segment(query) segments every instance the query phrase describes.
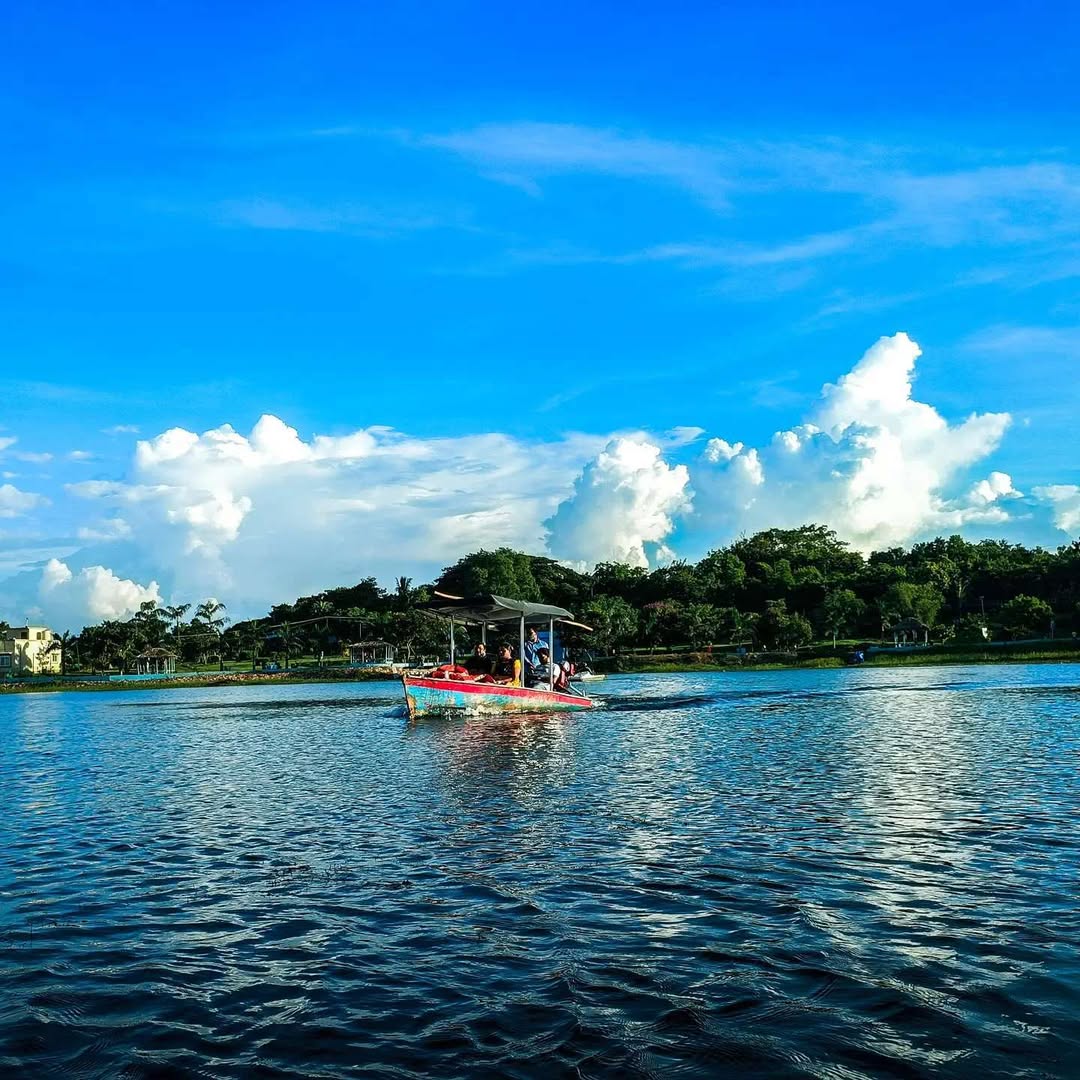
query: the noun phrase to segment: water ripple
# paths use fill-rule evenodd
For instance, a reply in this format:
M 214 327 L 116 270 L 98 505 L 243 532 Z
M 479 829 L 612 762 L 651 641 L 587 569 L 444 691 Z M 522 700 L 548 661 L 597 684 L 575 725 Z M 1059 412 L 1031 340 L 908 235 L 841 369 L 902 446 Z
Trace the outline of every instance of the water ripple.
M 604 707 L 589 714 L 406 724 L 393 683 L 336 687 L 194 688 L 164 692 L 0 697 L 0 1074 L 88 1078 L 421 1076 L 560 1077 L 1068 1077 L 1080 1058 L 1079 783 L 1080 692 L 1074 667 L 1030 667 L 614 677 L 603 685 Z

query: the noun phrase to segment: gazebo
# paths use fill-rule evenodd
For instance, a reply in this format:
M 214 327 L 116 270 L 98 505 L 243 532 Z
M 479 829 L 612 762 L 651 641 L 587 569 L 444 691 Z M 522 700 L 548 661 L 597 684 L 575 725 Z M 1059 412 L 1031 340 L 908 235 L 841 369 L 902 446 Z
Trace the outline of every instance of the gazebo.
M 370 665 L 389 666 L 394 665 L 394 647 L 391 643 L 380 640 L 373 640 L 355 643 L 347 645 L 350 664 L 356 666 L 366 666 Z
M 899 620 L 893 625 L 888 627 L 885 632 L 892 635 L 895 647 L 908 644 L 920 644 L 919 638 L 922 638 L 921 644 L 929 644 L 929 626 L 917 619 L 910 617 Z
M 176 654 L 159 647 L 153 647 L 135 656 L 135 673 L 141 675 L 171 675 L 175 673 L 175 666 Z

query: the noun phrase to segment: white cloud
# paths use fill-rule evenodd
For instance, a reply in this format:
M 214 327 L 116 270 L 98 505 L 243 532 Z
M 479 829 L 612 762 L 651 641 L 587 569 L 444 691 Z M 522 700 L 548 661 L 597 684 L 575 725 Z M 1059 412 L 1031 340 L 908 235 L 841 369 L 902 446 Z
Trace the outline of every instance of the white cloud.
M 8 482 L 0 486 L 0 518 L 13 518 L 24 514 L 40 506 L 47 505 L 49 500 L 40 494 L 22 491 Z
M 73 572 L 66 563 L 52 557 L 43 568 L 39 584 L 39 597 L 43 612 L 53 625 L 70 629 L 105 619 L 124 619 L 135 613 L 143 602 L 161 600 L 157 583 L 152 581 L 146 586 L 119 577 L 111 570 L 99 565 Z
M 1080 534 L 1080 486 L 1069 484 L 1036 487 L 1032 492 L 1038 499 L 1051 507 L 1053 520 L 1055 527 L 1071 535 Z
M 125 424 L 118 424 L 102 430 L 102 433 L 109 435 L 134 434 L 138 434 L 140 429 L 137 425 Z
M 688 471 L 685 465 L 670 466 L 662 460 L 660 447 L 648 441 L 623 437 L 612 440 L 593 462 L 588 464 L 576 482 L 573 496 L 561 504 L 549 523 L 549 548 L 556 557 L 588 565 L 601 561 L 620 561 L 643 567 L 650 565 L 649 555 L 662 556 L 668 553 L 664 543 L 674 528 L 673 516 L 688 507 Z
M 137 445 L 132 476 L 126 482 L 90 481 L 68 486 L 74 495 L 119 507 L 147 574 L 152 573 L 176 599 L 199 599 L 210 594 L 229 596 L 232 610 L 241 612 L 374 573 L 386 581 L 403 572 L 429 575 L 467 551 L 504 544 L 531 551 L 544 550 L 543 522 L 570 491 L 573 478 L 606 441 L 602 437 L 568 436 L 539 448 L 500 434 L 419 440 L 380 426 L 306 439 L 275 416 L 263 416 L 247 436 L 226 425 L 198 434 L 175 427 Z
M 833 140 L 773 143 L 761 140 L 708 139 L 680 141 L 612 129 L 553 123 L 521 122 L 488 124 L 445 134 L 430 134 L 411 139 L 412 144 L 446 150 L 478 165 L 487 177 L 535 191 L 535 177 L 571 173 L 591 173 L 631 179 L 647 179 L 679 187 L 715 209 L 727 210 L 741 194 L 816 192 L 848 197 L 857 203 L 859 227 L 785 240 L 769 248 L 699 242 L 659 244 L 622 259 L 675 259 L 691 265 L 762 265 L 825 258 L 887 232 L 892 241 L 943 246 L 991 240 L 1007 244 L 1022 244 L 1052 236 L 1075 235 L 1080 204 L 1080 167 L 1046 158 L 1003 164 L 996 152 L 964 147 L 949 160 L 942 154 L 932 159 L 907 147 L 848 143 Z
M 224 202 L 217 207 L 218 218 L 224 224 L 276 231 L 341 232 L 375 236 L 394 233 L 435 228 L 446 223 L 429 214 L 404 212 L 354 204 L 339 204 L 327 206 L 292 204 L 260 198 Z
M 989 505 L 1001 499 L 1021 498 L 1023 493 L 1016 490 L 1009 475 L 995 470 L 986 478 L 979 481 L 974 484 L 968 496 L 968 502 L 972 505 Z
M 1 453 L 9 448 L 17 442 L 17 437 L 5 436 L 0 438 L 0 453 Z
M 92 526 L 85 526 L 78 528 L 77 535 L 78 539 L 89 542 L 110 542 L 129 538 L 132 534 L 131 527 L 121 517 L 104 520 Z
M 43 464 L 52 460 L 53 456 L 50 452 L 24 452 L 14 452 L 11 456 L 18 460 L 28 463 L 39 464 Z
M 171 601 L 197 601 L 211 594 L 226 597 L 233 617 L 259 613 L 272 603 L 374 574 L 386 584 L 401 572 L 424 580 L 468 551 L 505 545 L 579 563 L 618 559 L 644 566 L 664 559 L 676 545 L 688 557 L 755 529 L 822 522 L 862 549 L 905 543 L 936 532 L 1010 521 L 1021 494 L 1004 471 L 975 471 L 1000 444 L 1011 418 L 1003 412 L 949 422 L 932 406 L 914 399 L 912 383 L 920 347 L 903 333 L 879 340 L 847 374 L 825 388 L 802 422 L 757 447 L 684 425 L 657 437 L 646 432 L 602 436 L 568 435 L 537 445 L 497 433 L 420 439 L 378 425 L 338 434 L 304 437 L 277 417 L 264 415 L 246 435 L 225 424 L 201 434 L 175 427 L 137 443 L 130 473 L 124 480 L 94 480 L 68 485 L 66 491 L 111 512 L 84 523 L 77 536 L 86 544 L 110 543 L 108 572 L 98 565 L 101 553 L 72 554 L 55 546 L 37 557 L 60 556 L 39 599 L 45 612 L 66 597 L 65 613 L 102 605 L 101 592 L 134 598 L 142 580 Z M 1066 531 L 1080 521 L 1080 492 L 1067 484 L 1033 492 Z M 0 486 L 0 513 L 23 513 L 43 497 Z M 36 598 L 40 572 L 22 563 L 23 580 L 8 587 L 18 606 Z
M 880 339 L 837 384 L 825 386 L 819 407 L 805 424 L 777 433 L 767 447 L 749 448 L 720 439 L 711 440 L 691 476 L 696 495 L 694 529 L 727 534 L 811 522 L 827 523 L 861 549 L 900 544 L 937 529 L 1009 520 L 999 500 L 1017 495 L 1007 474 L 993 473 L 960 499 L 948 498 L 948 485 L 997 448 L 1011 419 L 1006 413 L 974 415 L 958 424 L 949 424 L 933 407 L 912 399 L 912 376 L 920 348 L 904 333 Z
M 76 449 L 69 452 L 67 456 L 69 460 L 76 461 L 87 461 L 92 459 L 94 455 L 89 451 L 80 449 Z
M 724 206 L 730 182 L 726 177 L 727 156 L 710 147 L 569 124 L 536 123 L 485 124 L 471 130 L 441 135 L 429 135 L 418 138 L 418 144 L 452 151 L 485 167 L 490 178 L 517 186 L 535 196 L 536 188 L 532 174 L 583 171 L 633 178 L 659 179 L 689 190 L 713 206 Z

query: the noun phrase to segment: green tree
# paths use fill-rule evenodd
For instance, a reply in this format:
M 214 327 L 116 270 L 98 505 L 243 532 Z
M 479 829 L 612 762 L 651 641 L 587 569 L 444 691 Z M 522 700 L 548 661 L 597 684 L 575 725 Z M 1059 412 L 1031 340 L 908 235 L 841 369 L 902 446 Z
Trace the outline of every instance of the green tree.
M 891 622 L 906 618 L 914 618 L 930 626 L 934 624 L 944 602 L 944 598 L 937 588 L 928 584 L 918 584 L 910 582 L 898 582 L 887 589 L 879 602 L 879 608 L 882 618 Z
M 979 615 L 968 614 L 960 617 L 954 624 L 953 640 L 959 643 L 982 643 L 989 640 L 989 632 L 986 620 L 983 616 Z
M 732 607 L 720 608 L 713 604 L 687 604 L 686 609 L 686 634 L 690 644 L 698 650 L 708 645 L 729 642 L 740 624 L 739 612 Z
M 746 567 L 739 557 L 726 550 L 716 550 L 708 554 L 697 564 L 696 571 L 700 584 L 702 594 L 708 602 L 717 605 L 731 604 L 746 580 Z
M 70 669 L 71 663 L 71 653 L 77 650 L 79 638 L 69 631 L 64 631 L 55 640 L 56 646 L 61 649 L 61 674 L 66 675 Z
M 845 588 L 832 591 L 826 595 L 822 608 L 822 625 L 832 635 L 834 648 L 838 635 L 850 633 L 865 609 L 865 603 L 850 589 Z
M 999 620 L 1013 639 L 1041 636 L 1049 632 L 1049 624 L 1053 617 L 1053 611 L 1049 604 L 1037 597 L 1021 594 L 1004 603 L 999 612 Z
M 482 550 L 466 556 L 444 571 L 436 585 L 438 591 L 453 595 L 466 596 L 493 594 L 528 601 L 541 601 L 540 591 L 532 571 L 531 561 L 528 555 L 504 547 L 493 551 Z
M 150 600 L 140 604 L 140 608 L 132 617 L 130 621 L 134 631 L 135 640 L 134 644 L 140 648 L 153 647 L 159 645 L 166 631 L 165 613 L 158 607 L 157 601 Z
M 758 637 L 767 648 L 776 649 L 793 649 L 810 641 L 813 633 L 811 625 L 806 618 L 796 613 L 788 612 L 784 600 L 769 602 L 764 612 L 757 620 L 755 628 Z
M 162 609 L 162 613 L 173 623 L 173 647 L 179 654 L 180 650 L 181 629 L 184 617 L 191 607 L 190 603 L 184 604 L 167 606 Z
M 637 607 L 641 606 L 645 601 L 649 575 L 645 568 L 619 563 L 598 563 L 591 576 L 591 593 L 618 597 Z
M 694 567 L 682 560 L 677 560 L 668 565 L 658 568 L 649 575 L 647 587 L 648 594 L 653 600 L 660 601 L 674 600 L 684 605 L 699 602 L 703 599 L 702 584 Z
M 215 640 L 220 670 L 224 671 L 222 643 L 224 629 L 229 621 L 225 614 L 226 608 L 225 604 L 212 598 L 198 604 L 195 618 L 199 625 L 202 632 Z
M 636 640 L 639 628 L 639 616 L 631 605 L 621 598 L 603 595 L 595 597 L 587 603 L 582 613 L 583 621 L 593 628 L 593 633 L 589 637 L 589 642 L 599 648 L 617 650 L 622 646 Z

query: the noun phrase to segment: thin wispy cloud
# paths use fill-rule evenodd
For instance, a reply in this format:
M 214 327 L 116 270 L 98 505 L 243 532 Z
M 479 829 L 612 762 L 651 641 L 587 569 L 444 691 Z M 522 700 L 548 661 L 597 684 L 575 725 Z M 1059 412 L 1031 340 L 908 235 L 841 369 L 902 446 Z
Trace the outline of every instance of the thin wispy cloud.
M 255 198 L 221 202 L 216 209 L 216 215 L 221 224 L 267 230 L 335 233 L 340 232 L 375 236 L 430 229 L 462 223 L 424 213 L 410 213 L 357 204 L 333 204 L 322 206 L 288 203 L 269 199 Z
M 829 196 L 848 197 L 848 213 L 856 223 L 843 228 L 793 237 L 768 246 L 740 240 L 681 240 L 621 252 L 541 251 L 534 260 L 553 263 L 670 261 L 690 269 L 776 265 L 827 259 L 840 253 L 871 249 L 880 241 L 909 246 L 949 247 L 987 243 L 1016 247 L 1054 238 L 1061 241 L 1080 234 L 1080 168 L 1054 160 L 1035 160 L 1020 164 L 978 163 L 979 151 L 919 153 L 912 149 L 840 142 L 680 141 L 581 125 L 526 122 L 511 124 L 486 124 L 457 132 L 400 137 L 409 145 L 449 152 L 472 163 L 482 176 L 538 193 L 544 180 L 557 175 L 588 174 L 659 183 L 681 190 L 729 220 L 745 201 L 780 196 L 793 199 Z
M 539 175 L 579 172 L 591 172 L 626 178 L 660 180 L 693 193 L 713 209 L 726 209 L 733 184 L 727 173 L 724 156 L 709 147 L 570 124 L 520 123 L 516 124 L 486 124 L 467 131 L 445 134 L 427 134 L 411 139 L 415 145 L 451 151 L 484 167 L 487 177 L 534 191 Z
M 966 350 L 987 353 L 1010 354 L 1025 354 L 1044 357 L 1062 357 L 1073 360 L 1080 372 L 1080 326 L 1052 327 L 1038 326 L 995 325 L 987 328 L 969 337 L 962 345 Z

